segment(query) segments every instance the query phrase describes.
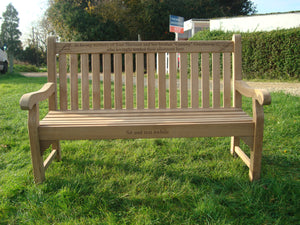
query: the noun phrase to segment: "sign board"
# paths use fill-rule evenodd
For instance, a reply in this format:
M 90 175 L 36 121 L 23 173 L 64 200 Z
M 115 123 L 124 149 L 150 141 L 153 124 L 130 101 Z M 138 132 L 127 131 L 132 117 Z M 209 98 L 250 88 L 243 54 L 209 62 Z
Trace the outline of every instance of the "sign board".
M 184 18 L 182 17 L 171 15 L 170 16 L 170 32 L 180 33 L 184 33 Z

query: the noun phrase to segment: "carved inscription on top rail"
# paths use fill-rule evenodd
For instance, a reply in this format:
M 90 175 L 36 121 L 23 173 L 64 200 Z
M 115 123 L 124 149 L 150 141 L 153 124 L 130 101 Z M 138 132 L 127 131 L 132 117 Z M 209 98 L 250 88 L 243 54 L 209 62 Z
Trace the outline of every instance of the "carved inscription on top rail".
M 220 52 L 233 52 L 233 43 L 230 41 L 216 41 L 212 42 L 208 41 L 192 41 L 188 42 L 162 41 L 143 41 L 139 42 L 133 41 L 109 42 L 80 42 L 58 43 L 56 45 L 56 49 L 58 53 L 67 53 L 65 54 L 74 53 L 113 53 L 146 53 L 153 52 L 151 53 L 166 52 L 172 53 L 181 52 Z

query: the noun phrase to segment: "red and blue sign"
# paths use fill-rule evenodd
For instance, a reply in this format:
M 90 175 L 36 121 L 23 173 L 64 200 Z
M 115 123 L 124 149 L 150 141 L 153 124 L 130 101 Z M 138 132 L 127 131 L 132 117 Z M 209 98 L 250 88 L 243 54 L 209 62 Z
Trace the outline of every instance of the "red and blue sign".
M 184 33 L 184 18 L 182 17 L 171 15 L 170 16 L 170 32 L 180 33 Z

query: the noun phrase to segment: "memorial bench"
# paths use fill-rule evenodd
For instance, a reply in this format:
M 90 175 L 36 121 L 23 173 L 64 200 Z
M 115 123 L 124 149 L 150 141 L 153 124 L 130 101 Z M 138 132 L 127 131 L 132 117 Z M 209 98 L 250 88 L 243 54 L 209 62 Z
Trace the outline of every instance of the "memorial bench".
M 263 105 L 270 104 L 271 98 L 267 91 L 250 88 L 242 79 L 242 70 L 241 39 L 240 35 L 234 35 L 232 41 L 178 41 L 108 42 L 56 42 L 54 37 L 48 38 L 48 49 L 47 53 L 48 69 L 48 82 L 38 91 L 23 95 L 20 101 L 21 109 L 29 110 L 28 125 L 34 178 L 36 183 L 42 183 L 45 179 L 45 171 L 54 158 L 61 159 L 60 140 L 101 139 L 208 137 L 231 136 L 231 153 L 239 156 L 249 168 L 250 181 L 260 179 L 264 120 Z M 253 99 L 253 117 L 247 115 L 242 109 L 242 95 Z M 49 103 L 49 112 L 40 122 L 39 115 L 39 102 L 48 99 Z M 251 147 L 250 158 L 239 147 L 241 138 Z M 52 151 L 45 161 L 42 153 L 52 145 Z M 179 63 L 179 75 L 176 71 Z M 166 74 L 166 64 L 169 70 Z M 56 68 L 57 60 L 59 69 Z

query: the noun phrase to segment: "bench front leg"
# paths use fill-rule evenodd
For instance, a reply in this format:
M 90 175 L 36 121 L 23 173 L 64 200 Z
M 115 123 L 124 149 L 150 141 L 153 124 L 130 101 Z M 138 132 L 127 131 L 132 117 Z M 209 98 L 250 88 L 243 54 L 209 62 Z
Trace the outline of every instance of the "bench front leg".
M 34 179 L 35 183 L 42 183 L 45 179 L 45 170 L 43 162 L 42 152 L 41 152 L 39 136 L 38 130 L 39 122 L 39 109 L 38 104 L 36 104 L 29 110 L 28 123 L 29 136 L 30 142 L 31 154 L 33 169 Z
M 262 152 L 263 140 L 264 119 L 264 116 L 263 107 L 257 100 L 253 99 L 253 112 L 254 130 L 253 147 L 251 148 L 250 157 L 250 161 L 249 176 L 251 181 L 260 179 L 261 167 Z

